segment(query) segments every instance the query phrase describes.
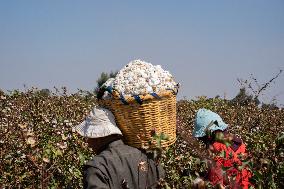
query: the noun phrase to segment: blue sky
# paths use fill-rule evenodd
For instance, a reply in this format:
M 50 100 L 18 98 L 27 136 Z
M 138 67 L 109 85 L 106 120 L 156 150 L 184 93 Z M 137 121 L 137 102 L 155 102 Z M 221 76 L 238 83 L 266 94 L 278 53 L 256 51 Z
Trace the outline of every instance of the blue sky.
M 120 69 L 132 59 L 142 59 L 153 64 L 160 64 L 165 69 L 170 71 L 181 84 L 179 98 L 187 97 L 189 99 L 202 95 L 213 97 L 217 95 L 230 99 L 236 95 L 239 89 L 237 78 L 249 79 L 251 73 L 258 79 L 259 83 L 264 83 L 273 77 L 280 69 L 284 69 L 284 1 L 241 0 L 191 1 L 168 1 L 164 0 L 150 1 L 57 1 L 16 1 L 0 1 L 0 86 L 1 90 L 24 89 L 24 84 L 28 87 L 49 88 L 65 86 L 73 93 L 78 89 L 91 90 L 96 86 L 96 81 L 102 71 L 107 72 Z M 273 85 L 261 97 L 263 101 L 269 103 L 275 95 L 280 105 L 284 103 L 284 74 L 283 72 Z

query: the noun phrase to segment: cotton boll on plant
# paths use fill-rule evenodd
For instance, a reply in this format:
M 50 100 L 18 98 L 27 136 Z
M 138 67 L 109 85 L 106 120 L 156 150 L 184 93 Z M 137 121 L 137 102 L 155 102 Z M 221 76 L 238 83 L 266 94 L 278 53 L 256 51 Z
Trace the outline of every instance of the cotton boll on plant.
M 172 76 L 169 72 L 162 69 L 161 65 L 153 65 L 150 63 L 140 60 L 133 60 L 121 69 L 117 74 L 115 78 L 110 79 L 106 82 L 105 82 L 104 86 L 111 86 L 115 90 L 121 94 L 125 96 L 125 95 L 129 96 L 138 95 L 145 95 L 153 92 L 158 93 L 165 90 L 170 89 L 174 89 L 177 85 Z

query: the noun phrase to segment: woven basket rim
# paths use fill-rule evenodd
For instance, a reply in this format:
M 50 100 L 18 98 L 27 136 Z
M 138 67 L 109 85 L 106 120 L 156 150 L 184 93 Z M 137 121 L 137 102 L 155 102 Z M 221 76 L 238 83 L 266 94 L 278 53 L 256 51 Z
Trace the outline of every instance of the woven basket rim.
M 162 97 L 176 96 L 178 91 L 177 89 L 175 90 L 171 89 L 167 89 L 167 90 L 160 91 L 159 93 L 155 93 L 157 96 L 152 95 L 153 93 L 151 94 L 139 95 L 126 95 L 122 97 L 125 99 L 122 99 L 128 103 L 128 104 L 137 103 L 137 99 L 135 98 L 139 97 L 142 101 L 146 101 L 155 99 L 164 98 Z M 106 101 L 104 102 L 111 101 L 118 101 L 116 100 L 122 101 L 121 96 L 118 92 L 114 90 L 112 93 L 112 97 L 114 98 L 108 99 L 99 99 L 99 101 Z

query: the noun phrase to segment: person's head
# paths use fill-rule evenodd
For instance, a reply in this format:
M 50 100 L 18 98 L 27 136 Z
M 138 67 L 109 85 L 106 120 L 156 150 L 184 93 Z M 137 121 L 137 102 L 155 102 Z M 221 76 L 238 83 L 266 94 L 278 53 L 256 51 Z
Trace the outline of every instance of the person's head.
M 215 134 L 219 134 L 226 130 L 228 126 L 227 124 L 223 122 L 222 118 L 217 114 L 216 113 L 209 110 L 202 108 L 204 109 L 199 109 L 196 115 L 195 121 L 193 134 L 194 136 L 195 137 L 205 142 L 207 140 L 209 141 L 214 139 Z
M 75 127 L 75 130 L 82 136 L 86 137 L 89 145 L 97 153 L 103 149 L 106 145 L 115 140 L 120 139 L 122 138 L 122 134 L 115 122 L 115 118 L 113 114 L 108 110 L 104 108 L 99 107 L 97 108 L 93 108 L 93 109 L 83 122 Z
M 97 154 L 104 150 L 108 145 L 110 143 L 116 140 L 122 139 L 122 135 L 116 134 L 112 134 L 114 135 L 104 136 L 106 137 L 92 138 L 87 138 L 87 142 L 89 147 L 93 149 L 93 151 Z

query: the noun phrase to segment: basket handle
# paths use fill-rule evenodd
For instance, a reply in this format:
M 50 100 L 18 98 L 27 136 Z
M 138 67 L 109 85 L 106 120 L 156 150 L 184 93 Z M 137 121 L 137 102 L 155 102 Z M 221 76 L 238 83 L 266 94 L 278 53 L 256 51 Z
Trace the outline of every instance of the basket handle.
M 123 104 L 128 105 L 129 104 L 125 98 L 122 94 L 120 94 L 120 98 L 119 98 L 122 102 Z
M 110 93 L 114 99 L 121 100 L 122 103 L 126 105 L 128 105 L 129 104 L 125 98 L 122 94 L 123 93 L 118 93 L 118 91 L 117 91 L 113 88 L 110 86 L 106 86 L 108 87 L 104 87 L 100 89 L 100 93 L 102 93 L 99 97 L 98 95 L 98 99 L 102 99 L 104 92 L 106 91 Z
M 142 105 L 143 101 L 140 97 L 139 95 L 135 95 L 133 96 L 137 103 L 140 103 L 138 104 Z
M 98 99 L 102 99 L 103 96 L 105 91 L 109 92 L 115 99 L 119 99 L 120 97 L 120 95 L 118 95 L 118 92 L 110 86 L 106 87 L 101 87 L 99 90 L 99 94 L 101 95 L 98 95 Z
M 158 94 L 154 93 L 150 93 L 150 96 L 151 94 L 154 98 L 161 99 L 161 98 Z

